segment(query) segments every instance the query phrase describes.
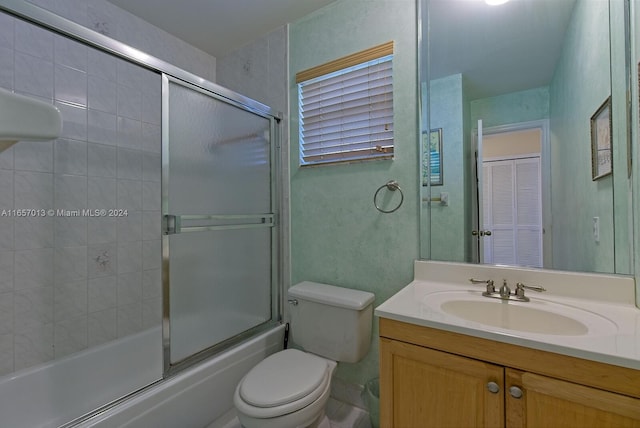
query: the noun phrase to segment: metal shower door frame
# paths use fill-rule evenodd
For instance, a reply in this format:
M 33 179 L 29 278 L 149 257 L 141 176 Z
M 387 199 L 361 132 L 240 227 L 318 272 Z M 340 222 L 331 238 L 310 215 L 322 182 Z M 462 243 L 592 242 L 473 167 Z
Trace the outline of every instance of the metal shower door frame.
M 280 207 L 278 193 L 280 162 L 278 154 L 280 136 L 278 124 L 279 119 L 260 109 L 256 109 L 249 105 L 188 82 L 184 81 L 163 73 L 162 80 L 162 179 L 161 189 L 163 225 L 162 236 L 162 323 L 164 378 L 170 376 L 211 356 L 221 352 L 252 336 L 280 324 L 282 316 L 282 296 L 279 287 L 281 276 L 280 251 L 280 232 L 278 211 Z M 271 213 L 252 215 L 172 216 L 169 212 L 168 200 L 169 196 L 170 158 L 169 116 L 170 112 L 169 97 L 171 84 L 177 84 L 266 119 L 270 122 L 270 165 Z M 266 227 L 271 228 L 271 317 L 268 321 L 217 344 L 211 346 L 176 363 L 171 363 L 170 268 L 170 235 L 178 233 L 231 229 L 251 228 Z M 221 224 L 209 226 L 194 226 L 184 225 L 183 222 L 208 219 L 214 221 L 232 221 L 234 224 Z

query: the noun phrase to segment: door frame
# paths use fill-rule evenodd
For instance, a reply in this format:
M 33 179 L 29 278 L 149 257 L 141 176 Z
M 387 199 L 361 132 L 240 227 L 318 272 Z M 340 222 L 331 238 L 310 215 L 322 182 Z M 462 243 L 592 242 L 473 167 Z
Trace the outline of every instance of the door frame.
M 552 235 L 551 182 L 551 156 L 548 119 L 514 123 L 482 128 L 482 136 L 511 132 L 537 129 L 541 130 L 540 162 L 541 174 L 541 184 L 543 249 L 543 268 L 552 268 Z M 478 192 L 477 173 L 479 153 L 478 155 L 477 126 L 471 129 L 471 154 L 472 158 L 470 164 L 471 170 L 469 174 L 471 185 L 471 198 L 472 220 L 471 230 L 479 230 L 479 223 L 478 212 L 480 205 L 477 199 Z M 472 263 L 479 263 L 477 251 L 473 251 L 473 245 L 480 240 L 472 240 Z

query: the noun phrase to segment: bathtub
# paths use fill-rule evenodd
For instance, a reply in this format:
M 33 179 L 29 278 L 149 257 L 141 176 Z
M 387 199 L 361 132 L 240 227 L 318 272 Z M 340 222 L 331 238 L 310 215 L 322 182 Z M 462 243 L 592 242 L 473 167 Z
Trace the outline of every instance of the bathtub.
M 225 416 L 233 407 L 233 392 L 237 383 L 252 366 L 272 353 L 282 349 L 284 326 L 279 326 L 166 379 L 158 382 L 162 372 L 161 329 L 149 330 L 49 363 L 0 378 L 0 428 L 50 428 L 57 427 L 146 385 L 155 383 L 108 409 L 77 425 L 81 427 L 174 428 L 204 427 Z

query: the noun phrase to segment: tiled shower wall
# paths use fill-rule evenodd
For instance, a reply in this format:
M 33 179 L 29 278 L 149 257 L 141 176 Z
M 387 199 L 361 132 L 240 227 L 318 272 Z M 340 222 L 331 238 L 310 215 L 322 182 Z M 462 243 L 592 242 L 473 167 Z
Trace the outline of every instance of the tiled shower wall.
M 43 8 L 85 27 L 98 32 L 156 57 L 213 82 L 216 82 L 216 58 L 137 17 L 105 0 L 28 0 L 28 2 Z
M 161 80 L 159 75 L 84 45 L 4 14 L 0 14 L 0 87 L 54 103 L 61 111 L 64 120 L 62 137 L 52 142 L 20 142 L 0 154 L 0 375 L 47 361 L 158 325 L 161 319 L 160 179 L 161 175 Z M 120 216 L 72 217 L 57 215 L 16 217 L 20 209 L 49 210 L 127 210 L 113 213 Z
M 288 99 L 288 74 L 287 70 L 288 58 L 288 26 L 283 26 L 222 57 L 216 58 L 216 73 L 217 83 L 269 106 L 282 114 L 280 129 L 285 130 L 289 128 Z M 280 187 L 281 211 L 282 254 L 286 255 L 282 262 L 283 281 L 285 289 L 290 286 L 289 229 L 288 225 L 289 213 L 289 141 L 287 132 L 281 132 L 280 139 L 280 173 L 282 177 L 282 182 Z

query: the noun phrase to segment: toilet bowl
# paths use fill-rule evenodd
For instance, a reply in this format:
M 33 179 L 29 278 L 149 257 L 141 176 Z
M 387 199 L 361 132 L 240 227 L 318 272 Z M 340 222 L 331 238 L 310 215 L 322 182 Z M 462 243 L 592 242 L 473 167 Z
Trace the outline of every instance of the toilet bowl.
M 294 349 L 288 349 L 272 355 L 253 368 L 239 383 L 235 390 L 234 402 L 240 422 L 244 428 L 295 428 L 328 426 L 325 414 L 326 403 L 330 395 L 331 377 L 337 364 L 332 361 Z
M 291 287 L 288 292 L 291 306 L 291 339 L 304 350 L 286 349 L 269 356 L 251 369 L 239 383 L 234 394 L 234 402 L 239 420 L 244 428 L 330 428 L 325 412 L 325 407 L 330 395 L 331 379 L 338 361 L 357 362 L 365 356 L 370 346 L 374 295 L 371 293 L 311 282 L 304 282 Z

